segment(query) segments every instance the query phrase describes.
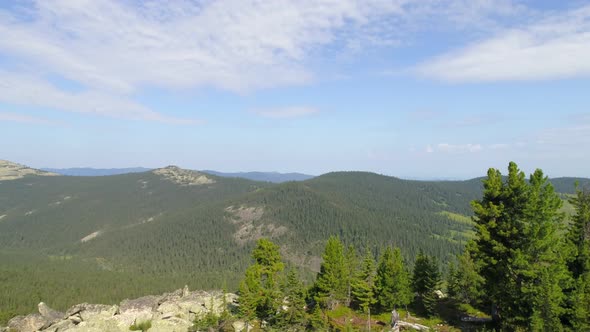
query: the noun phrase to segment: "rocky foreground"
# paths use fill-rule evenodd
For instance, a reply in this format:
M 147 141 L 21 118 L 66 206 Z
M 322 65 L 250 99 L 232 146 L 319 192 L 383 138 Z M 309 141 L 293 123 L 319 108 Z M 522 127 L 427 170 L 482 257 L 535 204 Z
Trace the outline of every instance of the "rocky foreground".
M 132 325 L 136 326 L 150 322 L 149 332 L 185 332 L 192 326 L 195 319 L 211 312 L 219 314 L 225 310 L 234 310 L 236 306 L 237 295 L 229 293 L 197 291 L 191 292 L 186 288 L 158 296 L 146 296 L 131 300 L 124 300 L 118 305 L 108 305 L 83 303 L 75 305 L 64 313 L 53 310 L 41 301 L 38 306 L 39 312 L 25 316 L 18 316 L 11 319 L 5 328 L 0 327 L 0 332 L 33 332 L 37 331 L 58 332 L 66 331 L 79 332 L 110 332 L 129 331 Z M 233 324 L 235 331 L 243 331 L 245 324 L 239 321 Z

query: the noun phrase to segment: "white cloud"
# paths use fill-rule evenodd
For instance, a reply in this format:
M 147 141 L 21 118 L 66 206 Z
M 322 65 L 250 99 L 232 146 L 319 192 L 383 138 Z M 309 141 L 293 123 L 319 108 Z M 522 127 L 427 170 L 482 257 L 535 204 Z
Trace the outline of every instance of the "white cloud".
M 0 101 L 17 104 L 23 104 L 79 113 L 95 114 L 118 118 L 154 121 L 176 124 L 194 124 L 199 122 L 195 120 L 170 117 L 153 111 L 129 99 L 97 91 L 70 92 L 61 90 L 46 82 L 33 76 L 29 76 L 0 71 Z
M 414 68 L 414 72 L 422 76 L 453 82 L 475 82 L 517 80 L 540 80 L 590 76 L 590 17 L 590 4 L 578 9 L 566 12 L 554 14 L 527 26 L 503 31 L 493 37 L 473 44 L 463 49 L 445 54 L 424 63 Z
M 254 113 L 264 117 L 273 118 L 292 118 L 306 116 L 315 113 L 319 112 L 319 110 L 311 107 L 299 106 L 295 106 L 291 107 L 287 107 L 261 110 L 257 110 L 251 111 Z
M 355 54 L 371 47 L 391 47 L 415 30 L 429 29 L 434 25 L 439 29 L 444 24 L 431 24 L 434 16 L 441 22 L 454 22 L 462 26 L 471 26 L 490 21 L 492 16 L 513 15 L 515 10 L 511 0 L 494 1 L 484 0 L 430 0 L 426 1 L 398 0 L 288 0 L 263 1 L 253 0 L 179 1 L 169 2 L 156 0 L 139 2 L 108 0 L 50 1 L 32 0 L 32 7 L 21 11 L 0 9 L 0 55 L 9 61 L 0 65 L 0 70 L 24 77 L 17 80 L 30 80 L 30 73 L 35 73 L 36 84 L 44 84 L 45 94 L 34 99 L 34 105 L 63 109 L 54 101 L 66 99 L 64 110 L 152 120 L 175 121 L 152 111 L 132 100 L 146 88 L 191 89 L 210 87 L 241 93 L 265 88 L 307 83 L 314 79 L 315 73 L 310 69 L 317 56 L 332 60 L 334 55 L 348 52 Z M 47 82 L 44 78 L 53 75 L 78 83 L 86 90 L 80 94 L 65 92 Z M 1 94 L 2 99 L 21 104 L 32 103 L 30 97 L 11 89 L 12 96 Z M 81 102 L 82 96 L 91 97 L 88 105 Z M 8 83 L 6 78 L 0 76 L 0 82 Z
M 14 122 L 30 124 L 54 124 L 49 120 L 37 117 L 26 115 L 10 112 L 6 112 L 0 111 L 0 122 Z
M 511 147 L 511 145 L 506 143 L 497 143 L 493 144 L 490 144 L 489 147 L 490 149 L 495 150 L 502 150 L 507 149 Z
M 372 0 L 364 1 L 351 0 L 341 1 L 287 1 L 224 0 L 204 3 L 151 1 L 135 6 L 114 0 L 61 1 L 37 1 L 31 22 L 12 19 L 8 14 L 0 15 L 0 52 L 21 57 L 40 68 L 46 68 L 72 80 L 80 81 L 88 85 L 125 93 L 133 92 L 143 85 L 152 85 L 170 88 L 189 88 L 201 86 L 211 86 L 240 92 L 279 85 L 305 83 L 314 76 L 304 66 L 307 54 L 317 46 L 332 43 L 340 37 L 335 33 L 346 25 L 359 27 L 370 23 L 373 18 L 402 10 L 397 1 Z M 367 35 L 365 40 L 373 39 L 376 35 Z
M 468 152 L 472 153 L 481 151 L 483 148 L 481 144 L 457 144 L 457 145 L 445 143 L 440 143 L 436 145 L 436 147 L 437 151 L 441 152 L 450 153 L 463 153 Z

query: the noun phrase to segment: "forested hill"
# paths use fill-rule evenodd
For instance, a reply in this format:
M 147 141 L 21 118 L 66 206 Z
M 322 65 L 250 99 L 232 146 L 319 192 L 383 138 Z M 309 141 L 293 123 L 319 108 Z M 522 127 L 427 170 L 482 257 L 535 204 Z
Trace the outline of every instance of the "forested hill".
M 249 261 L 249 253 L 258 238 L 267 237 L 279 244 L 286 261 L 305 270 L 318 270 L 322 246 L 330 235 L 339 235 L 345 244 L 351 244 L 360 249 L 371 243 L 377 254 L 382 245 L 391 244 L 401 247 L 409 262 L 420 249 L 438 258 L 442 264 L 459 252 L 472 233 L 470 201 L 481 196 L 481 180 L 457 181 L 412 181 L 363 172 L 335 172 L 304 181 L 278 184 L 223 177 L 171 167 L 148 172 L 96 177 L 38 176 L 28 175 L 16 180 L 0 181 L 0 301 L 0 313 L 9 309 L 27 312 L 43 298 L 52 298 L 56 308 L 64 308 L 74 303 L 120 301 L 123 297 L 162 292 L 188 284 L 191 288 L 226 287 L 233 289 Z M 559 192 L 573 193 L 575 179 L 559 179 Z

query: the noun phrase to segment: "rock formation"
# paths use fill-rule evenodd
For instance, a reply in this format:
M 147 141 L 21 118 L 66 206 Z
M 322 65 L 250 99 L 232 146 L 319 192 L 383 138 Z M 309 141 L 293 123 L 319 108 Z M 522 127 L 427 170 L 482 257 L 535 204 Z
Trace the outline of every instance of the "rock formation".
M 0 328 L 0 332 L 8 331 L 29 332 L 41 331 L 46 332 L 116 332 L 129 331 L 131 325 L 151 322 L 150 332 L 186 332 L 196 319 L 210 312 L 220 314 L 225 310 L 235 311 L 237 295 L 229 293 L 197 291 L 191 292 L 186 288 L 158 296 L 145 296 L 140 298 L 122 301 L 119 305 L 107 305 L 83 303 L 75 305 L 63 313 L 51 309 L 43 302 L 39 303 L 39 312 L 25 316 L 18 316 L 11 319 L 6 328 Z

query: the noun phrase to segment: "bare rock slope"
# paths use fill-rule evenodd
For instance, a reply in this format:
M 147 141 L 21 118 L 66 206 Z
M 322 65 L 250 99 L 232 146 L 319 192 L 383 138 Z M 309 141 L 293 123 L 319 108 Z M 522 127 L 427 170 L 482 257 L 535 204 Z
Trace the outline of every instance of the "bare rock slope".
M 218 291 L 211 292 L 199 291 L 190 292 L 185 285 L 185 288 L 158 296 L 152 295 L 130 300 L 124 300 L 118 305 L 107 305 L 83 303 L 75 305 L 63 313 L 51 309 L 43 302 L 39 303 L 39 313 L 14 317 L 8 323 L 8 328 L 0 328 L 1 331 L 36 332 L 34 331 L 61 332 L 116 332 L 129 331 L 131 326 L 151 322 L 150 332 L 186 332 L 192 325 L 196 318 L 201 317 L 210 312 L 218 315 L 225 310 L 235 311 L 237 295 L 229 293 L 225 294 Z
M 158 169 L 151 171 L 155 174 L 158 175 L 162 178 L 180 185 L 185 186 L 202 185 L 215 183 L 215 180 L 211 178 L 200 172 L 189 170 L 182 169 L 176 166 L 170 166 Z
M 27 167 L 19 164 L 4 160 L 0 160 L 0 181 L 7 180 L 12 180 L 22 178 L 26 176 L 32 175 L 43 176 L 58 176 L 59 174 L 44 171 Z

